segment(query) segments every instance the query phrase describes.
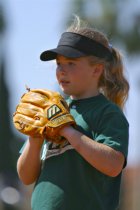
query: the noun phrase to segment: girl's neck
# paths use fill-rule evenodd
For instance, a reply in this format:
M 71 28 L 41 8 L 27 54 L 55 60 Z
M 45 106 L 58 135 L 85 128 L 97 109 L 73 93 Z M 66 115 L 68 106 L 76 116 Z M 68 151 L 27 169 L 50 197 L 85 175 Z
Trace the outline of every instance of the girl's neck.
M 92 89 L 92 92 L 85 93 L 81 94 L 77 95 L 79 94 L 75 95 L 71 95 L 71 97 L 70 95 L 71 99 L 75 99 L 76 100 L 81 99 L 88 98 L 96 96 L 100 94 L 99 90 L 93 91 Z

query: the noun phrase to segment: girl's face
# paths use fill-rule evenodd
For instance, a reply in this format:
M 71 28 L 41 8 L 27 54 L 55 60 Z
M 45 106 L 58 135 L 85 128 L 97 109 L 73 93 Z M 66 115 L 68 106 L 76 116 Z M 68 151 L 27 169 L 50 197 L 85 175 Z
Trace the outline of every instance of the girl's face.
M 87 57 L 82 57 L 74 59 L 63 57 L 65 56 L 58 55 L 56 61 L 57 65 L 56 72 L 56 76 L 61 89 L 66 94 L 78 99 L 92 96 L 97 90 L 97 86 L 96 82 L 97 78 L 95 80 L 94 70 L 95 67 L 90 65 L 88 60 Z

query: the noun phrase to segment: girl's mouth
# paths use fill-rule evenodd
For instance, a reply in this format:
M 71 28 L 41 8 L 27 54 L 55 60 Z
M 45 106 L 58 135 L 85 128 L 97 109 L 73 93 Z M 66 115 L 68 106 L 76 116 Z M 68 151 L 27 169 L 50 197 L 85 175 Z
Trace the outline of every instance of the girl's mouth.
M 67 85 L 71 82 L 65 80 L 61 80 L 60 83 L 62 85 Z

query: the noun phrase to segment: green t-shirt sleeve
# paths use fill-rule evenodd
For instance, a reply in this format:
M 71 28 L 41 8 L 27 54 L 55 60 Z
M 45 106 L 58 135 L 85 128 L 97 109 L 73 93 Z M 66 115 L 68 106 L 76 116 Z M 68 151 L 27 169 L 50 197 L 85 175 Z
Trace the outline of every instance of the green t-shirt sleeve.
M 128 152 L 128 148 L 129 130 L 129 125 L 123 113 L 119 112 L 111 112 L 102 116 L 102 117 L 98 125 L 98 128 L 96 133 L 92 132 L 95 134 L 93 136 L 94 140 L 109 146 L 110 147 L 111 147 L 114 149 L 123 153 L 126 159 L 127 159 Z

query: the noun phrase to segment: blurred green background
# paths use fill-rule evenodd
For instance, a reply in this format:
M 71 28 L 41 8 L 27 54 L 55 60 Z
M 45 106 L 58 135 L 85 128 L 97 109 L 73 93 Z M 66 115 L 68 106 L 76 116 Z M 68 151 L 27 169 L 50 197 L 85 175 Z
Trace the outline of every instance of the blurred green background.
M 30 198 L 33 186 L 25 186 L 19 181 L 16 170 L 16 163 L 19 155 L 19 151 L 26 137 L 18 133 L 14 128 L 12 122 L 12 115 L 21 96 L 25 91 L 25 84 L 32 88 L 47 88 L 57 90 L 58 88 L 55 78 L 55 66 L 54 62 L 40 63 L 39 56 L 42 51 L 56 46 L 58 40 L 61 33 L 66 29 L 68 24 L 73 18 L 75 13 L 88 22 L 93 26 L 106 33 L 110 39 L 111 45 L 118 47 L 124 56 L 124 61 L 126 68 L 126 75 L 130 84 L 130 94 L 125 109 L 125 113 L 130 125 L 130 139 L 128 160 L 128 164 L 124 172 L 121 189 L 120 206 L 119 210 L 140 210 L 140 201 L 139 197 L 140 191 L 140 185 L 139 178 L 140 172 L 139 135 L 140 115 L 139 111 L 140 95 L 140 1 L 138 0 L 86 0 L 42 0 L 38 1 L 16 0 L 0 0 L 0 111 L 0 200 L 0 210 L 30 210 Z

